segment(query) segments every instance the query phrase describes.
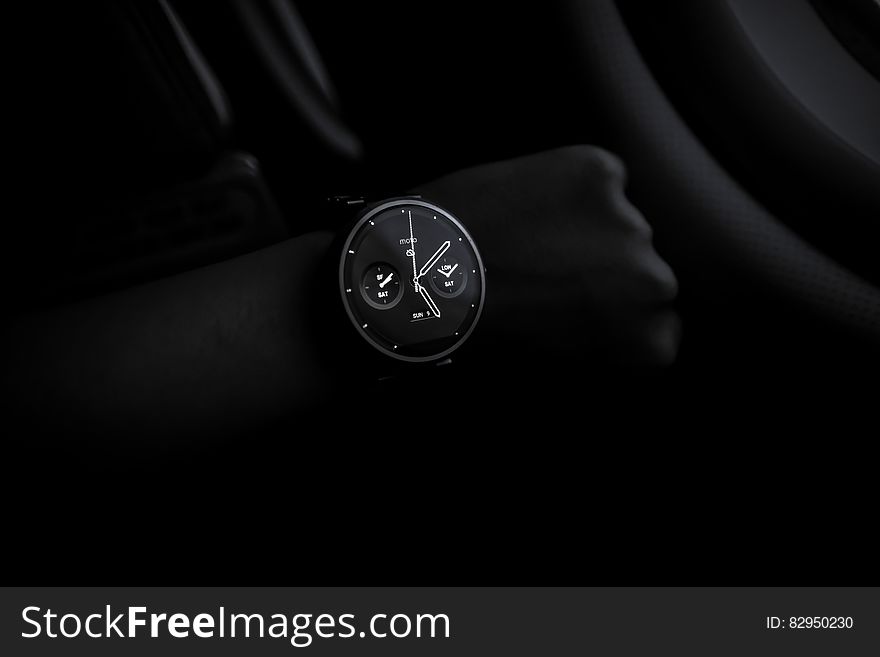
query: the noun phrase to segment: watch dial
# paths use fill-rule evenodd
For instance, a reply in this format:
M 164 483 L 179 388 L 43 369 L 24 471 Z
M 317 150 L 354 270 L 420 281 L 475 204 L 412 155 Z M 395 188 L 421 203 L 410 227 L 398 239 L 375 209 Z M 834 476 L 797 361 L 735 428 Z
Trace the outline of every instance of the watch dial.
M 481 313 L 485 289 L 482 260 L 470 236 L 462 225 L 446 211 L 425 201 L 400 199 L 382 204 L 366 213 L 357 223 L 345 242 L 340 265 L 340 285 L 344 305 L 357 330 L 376 348 L 398 359 L 412 361 L 428 361 L 446 356 L 459 346 L 472 331 Z

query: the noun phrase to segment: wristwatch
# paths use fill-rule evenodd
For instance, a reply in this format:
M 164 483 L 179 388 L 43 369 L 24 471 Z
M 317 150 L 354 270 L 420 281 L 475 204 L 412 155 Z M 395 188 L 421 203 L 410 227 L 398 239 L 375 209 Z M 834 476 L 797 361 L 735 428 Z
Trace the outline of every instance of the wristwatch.
M 388 363 L 400 365 L 438 364 L 447 362 L 472 334 L 482 314 L 486 290 L 484 265 L 474 240 L 460 220 L 447 210 L 419 196 L 391 198 L 372 203 L 359 199 L 343 200 L 346 205 L 357 209 L 354 219 L 342 233 L 337 244 L 339 298 L 354 332 Z

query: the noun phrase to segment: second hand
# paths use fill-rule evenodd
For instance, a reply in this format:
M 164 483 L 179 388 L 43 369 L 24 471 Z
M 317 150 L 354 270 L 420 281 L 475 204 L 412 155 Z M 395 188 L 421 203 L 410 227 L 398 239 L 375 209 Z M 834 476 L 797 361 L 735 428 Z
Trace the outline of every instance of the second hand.
M 415 240 L 413 231 L 411 209 L 408 212 L 410 235 L 410 250 L 412 255 L 413 273 L 413 284 L 416 292 L 419 292 L 418 275 L 415 252 Z

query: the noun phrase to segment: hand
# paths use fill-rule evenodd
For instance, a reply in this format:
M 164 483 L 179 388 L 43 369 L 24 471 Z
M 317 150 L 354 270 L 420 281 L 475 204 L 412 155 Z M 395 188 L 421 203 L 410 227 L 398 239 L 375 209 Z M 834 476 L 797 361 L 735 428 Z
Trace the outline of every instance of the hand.
M 441 317 L 440 311 L 428 293 L 426 289 L 417 282 L 416 282 L 417 290 L 421 295 L 423 299 L 428 306 L 431 311 L 437 318 Z
M 452 274 L 458 266 L 457 262 L 448 272 L 446 272 L 441 269 L 437 269 L 436 271 L 441 274 L 445 276 L 447 279 L 451 277 Z
M 447 239 L 423 266 L 419 272 L 416 278 L 419 279 L 427 273 L 430 269 L 448 249 L 450 247 L 450 243 Z
M 652 246 L 652 231 L 645 219 L 624 195 L 625 169 L 618 157 L 596 147 L 574 146 L 465 170 L 423 186 L 418 192 L 458 215 L 473 235 L 487 267 L 487 292 L 485 314 L 478 331 L 488 348 L 496 344 L 514 348 L 518 354 L 531 352 L 536 358 L 557 357 L 642 365 L 665 365 L 674 361 L 679 341 L 679 320 L 669 304 L 677 294 L 676 277 Z
M 412 282 L 416 290 L 418 290 L 418 274 L 415 253 L 415 241 L 412 223 L 412 216 L 411 211 L 408 213 L 410 236 L 410 251 L 412 255 L 413 274 L 413 278 Z

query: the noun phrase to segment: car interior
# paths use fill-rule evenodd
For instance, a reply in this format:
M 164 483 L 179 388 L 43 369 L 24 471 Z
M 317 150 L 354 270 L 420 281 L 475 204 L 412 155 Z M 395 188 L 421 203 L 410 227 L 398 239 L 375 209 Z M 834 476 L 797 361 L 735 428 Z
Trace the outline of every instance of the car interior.
M 227 547 L 238 555 L 294 552 L 313 555 L 346 553 L 357 563 L 394 556 L 416 562 L 416 544 L 450 556 L 465 552 L 491 575 L 497 548 L 554 536 L 544 550 L 572 557 L 582 551 L 639 562 L 630 567 L 695 573 L 694 550 L 749 554 L 760 536 L 783 535 L 788 546 L 811 537 L 798 512 L 776 520 L 765 506 L 796 490 L 808 504 L 835 505 L 830 473 L 853 472 L 845 488 L 862 500 L 867 439 L 876 436 L 880 323 L 880 6 L 875 0 L 722 0 L 642 4 L 628 0 L 555 0 L 539 3 L 376 3 L 221 0 L 125 0 L 28 8 L 17 58 L 28 63 L 14 106 L 12 209 L 7 209 L 7 313 L 13 315 L 91 299 L 246 254 L 317 229 L 339 229 L 326 210 L 327 198 L 339 195 L 392 196 L 459 169 L 572 144 L 594 144 L 620 156 L 627 169 L 626 195 L 650 222 L 657 250 L 678 276 L 682 340 L 675 363 L 656 372 L 578 367 L 511 354 L 498 362 L 467 364 L 448 381 L 449 390 L 479 398 L 479 407 L 418 435 L 392 417 L 370 425 L 367 409 L 328 400 L 270 426 L 179 446 L 140 444 L 133 449 L 85 435 L 45 436 L 11 426 L 10 486 L 41 489 L 49 506 L 21 511 L 22 536 L 49 536 L 52 547 L 74 541 L 96 561 L 150 553 L 189 569 L 219 558 Z M 409 501 L 382 513 L 370 509 L 397 496 Z M 44 512 L 56 519 L 51 531 L 37 521 Z M 235 525 L 219 523 L 220 512 L 237 518 Z M 688 536 L 687 546 L 663 537 Z

